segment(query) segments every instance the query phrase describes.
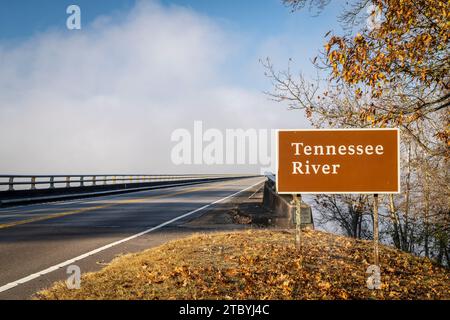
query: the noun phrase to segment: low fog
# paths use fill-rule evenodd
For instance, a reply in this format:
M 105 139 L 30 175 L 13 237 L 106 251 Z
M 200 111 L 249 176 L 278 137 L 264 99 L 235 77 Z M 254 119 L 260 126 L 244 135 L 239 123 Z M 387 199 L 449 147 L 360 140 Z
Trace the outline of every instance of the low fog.
M 146 173 L 259 172 L 259 166 L 239 165 L 208 166 L 204 165 L 177 166 L 171 163 L 171 149 L 176 144 L 169 139 L 176 128 L 185 128 L 192 131 L 195 120 L 202 120 L 204 128 L 261 128 L 265 129 L 303 127 L 307 126 L 302 115 L 272 101 L 262 93 L 266 88 L 240 86 L 233 83 L 227 61 L 239 55 L 243 39 L 208 18 L 182 7 L 163 7 L 155 3 L 147 4 L 140 3 L 132 11 L 115 16 L 102 16 L 90 25 L 84 25 L 81 31 L 50 30 L 18 43 L 0 44 L 0 174 L 33 174 Z M 235 76 L 242 72 L 253 72 L 257 84 L 264 76 L 263 66 L 256 72 L 254 67 L 260 57 L 271 56 L 269 51 L 248 61 L 249 69 L 234 70 Z

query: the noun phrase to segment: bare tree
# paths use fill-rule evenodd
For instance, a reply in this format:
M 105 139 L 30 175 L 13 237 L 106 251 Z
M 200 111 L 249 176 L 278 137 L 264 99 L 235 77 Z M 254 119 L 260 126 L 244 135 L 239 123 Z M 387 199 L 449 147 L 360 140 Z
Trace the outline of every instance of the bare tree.
M 273 100 L 287 104 L 289 109 L 302 111 L 316 128 L 381 127 L 399 127 L 401 131 L 401 184 L 402 194 L 383 197 L 385 206 L 381 210 L 385 237 L 385 241 L 400 249 L 429 257 L 444 265 L 449 265 L 450 227 L 450 197 L 448 163 L 450 158 L 449 135 L 450 118 L 448 111 L 450 96 L 448 89 L 449 52 L 448 45 L 449 41 L 442 32 L 446 27 L 440 22 L 438 26 L 425 19 L 435 15 L 431 2 L 417 1 L 418 8 L 408 8 L 412 26 L 410 31 L 399 25 L 399 32 L 403 37 L 412 41 L 418 37 L 430 39 L 437 47 L 431 47 L 430 52 L 419 51 L 410 53 L 407 59 L 414 59 L 415 68 L 424 68 L 421 74 L 405 65 L 400 69 L 395 65 L 396 59 L 385 62 L 394 64 L 389 67 L 389 81 L 381 81 L 376 73 L 348 75 L 344 72 L 353 72 L 353 65 L 346 65 L 348 57 L 344 57 L 339 54 L 358 54 L 348 50 L 349 40 L 337 37 L 331 39 L 326 48 L 312 61 L 318 70 L 317 80 L 310 81 L 304 78 L 301 73 L 293 74 L 291 59 L 285 70 L 277 70 L 269 59 L 262 61 L 266 76 L 272 81 L 273 89 L 266 94 Z M 370 237 L 371 212 L 369 199 L 353 195 L 320 195 L 315 200 L 321 215 L 320 222 L 337 224 L 346 235 L 357 238 Z M 403 23 L 404 17 L 396 15 L 395 0 L 371 1 L 351 1 L 351 6 L 338 19 L 351 28 L 358 24 L 358 17 L 370 3 L 379 4 L 389 22 L 383 26 L 384 34 L 363 31 L 363 36 L 379 37 L 372 42 L 380 45 L 379 50 L 383 50 L 397 23 Z M 288 0 L 283 2 L 296 11 L 308 5 L 322 11 L 329 1 Z M 409 50 L 417 50 L 413 47 L 404 47 L 391 44 L 403 54 Z M 450 8 L 449 2 L 433 0 L 434 5 Z M 367 54 L 378 55 L 377 47 L 367 47 Z M 370 39 L 357 40 L 352 48 L 358 49 L 362 42 Z M 340 47 L 333 54 L 332 46 Z M 441 21 L 441 17 L 437 17 L 434 21 Z

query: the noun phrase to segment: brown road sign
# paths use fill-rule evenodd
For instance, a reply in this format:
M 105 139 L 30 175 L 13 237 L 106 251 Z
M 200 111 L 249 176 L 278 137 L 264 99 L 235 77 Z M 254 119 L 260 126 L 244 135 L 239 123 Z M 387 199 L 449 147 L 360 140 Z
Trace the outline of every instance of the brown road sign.
M 318 193 L 333 193 L 337 194 L 350 193 L 400 193 L 399 129 L 327 129 L 305 130 L 279 130 L 277 140 L 278 144 L 277 175 L 277 192 L 281 194 Z

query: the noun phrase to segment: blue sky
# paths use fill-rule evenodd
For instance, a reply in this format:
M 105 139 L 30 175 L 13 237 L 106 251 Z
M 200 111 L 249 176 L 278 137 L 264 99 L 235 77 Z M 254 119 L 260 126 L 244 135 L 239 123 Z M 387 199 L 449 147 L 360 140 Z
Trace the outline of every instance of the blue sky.
M 176 6 L 187 8 L 211 19 L 225 29 L 240 37 L 240 45 L 234 54 L 230 55 L 225 63 L 227 72 L 223 77 L 247 85 L 261 86 L 261 90 L 266 90 L 268 82 L 262 77 L 258 78 L 242 76 L 242 73 L 236 74 L 231 71 L 249 67 L 250 63 L 255 70 L 260 69 L 259 59 L 269 57 L 281 68 L 285 67 L 288 59 L 293 58 L 296 63 L 295 67 L 300 71 L 311 76 L 315 76 L 315 71 L 311 66 L 310 61 L 322 47 L 324 42 L 323 35 L 330 30 L 341 31 L 336 19 L 343 6 L 343 1 L 334 1 L 329 5 L 317 16 L 307 8 L 293 13 L 289 8 L 283 5 L 281 0 L 154 0 L 167 7 Z M 81 6 L 82 14 L 83 32 L 89 32 L 89 25 L 101 16 L 110 16 L 118 19 L 133 8 L 138 0 L 20 0 L 14 1 L 0 0 L 0 44 L 11 44 L 50 31 L 58 31 L 64 33 L 71 33 L 65 27 L 66 15 L 65 11 L 68 5 L 75 4 Z
M 223 22 L 230 24 L 230 26 L 259 37 L 270 36 L 296 28 L 298 32 L 300 29 L 308 30 L 309 34 L 320 36 L 324 28 L 336 28 L 338 26 L 334 23 L 342 5 L 338 0 L 330 4 L 320 16 L 315 18 L 305 9 L 301 12 L 291 13 L 289 8 L 282 5 L 280 0 L 160 0 L 165 5 L 177 5 L 189 8 Z M 65 18 L 65 10 L 69 4 L 78 4 L 82 9 L 84 22 L 89 24 L 92 20 L 101 15 L 130 10 L 136 2 L 135 0 L 32 0 L 19 0 L 15 1 L 1 0 L 0 15 L 0 39 L 7 39 L 25 37 L 44 31 L 50 28 L 64 28 Z
M 0 144 L 2 148 L 1 173 L 19 173 L 156 172 L 240 172 L 259 171 L 259 167 L 216 167 L 182 168 L 171 166 L 171 133 L 178 128 L 192 129 L 194 121 L 202 120 L 205 128 L 260 128 L 267 129 L 308 127 L 309 123 L 301 112 L 289 111 L 285 105 L 271 101 L 263 92 L 272 88 L 258 59 L 270 57 L 278 70 L 286 67 L 289 58 L 293 58 L 292 70 L 311 77 L 315 75 L 310 61 L 323 46 L 325 33 L 332 29 L 339 32 L 340 28 L 336 21 L 343 2 L 335 1 L 316 17 L 306 10 L 293 13 L 278 0 L 163 0 L 159 1 L 105 0 L 0 0 L 0 122 Z M 66 7 L 75 3 L 81 7 L 82 30 L 70 31 L 66 29 Z

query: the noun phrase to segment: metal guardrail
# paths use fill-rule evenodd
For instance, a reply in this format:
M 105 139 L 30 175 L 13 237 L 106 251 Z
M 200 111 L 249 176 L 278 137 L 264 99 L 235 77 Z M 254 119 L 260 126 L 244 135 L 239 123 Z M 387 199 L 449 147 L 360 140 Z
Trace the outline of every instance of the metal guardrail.
M 66 188 L 105 185 L 128 184 L 149 183 L 153 182 L 189 180 L 192 181 L 203 179 L 217 179 L 230 177 L 239 177 L 239 175 L 215 174 L 210 175 L 204 174 L 161 175 L 131 174 L 104 174 L 100 175 L 0 175 L 0 191 L 13 191 L 18 190 L 21 186 L 20 190 L 28 190 L 61 189 Z

